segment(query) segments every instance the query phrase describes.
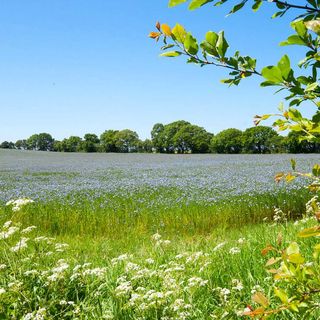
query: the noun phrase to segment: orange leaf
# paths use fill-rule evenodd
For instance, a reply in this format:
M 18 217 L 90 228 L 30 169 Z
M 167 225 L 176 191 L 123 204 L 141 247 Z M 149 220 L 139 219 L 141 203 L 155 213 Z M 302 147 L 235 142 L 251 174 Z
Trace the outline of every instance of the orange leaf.
M 276 249 L 270 245 L 266 245 L 268 246 L 261 251 L 261 252 L 264 257 L 269 251 L 272 251 Z
M 153 39 L 157 39 L 160 35 L 160 33 L 158 32 L 150 32 L 149 37 Z
M 162 32 L 167 36 L 169 36 L 169 38 L 172 34 L 170 26 L 166 24 L 162 24 L 161 27 Z
M 257 315 L 261 315 L 265 313 L 265 309 L 260 307 L 261 308 L 257 308 L 256 310 L 245 312 L 242 313 L 243 316 L 249 316 L 253 317 Z

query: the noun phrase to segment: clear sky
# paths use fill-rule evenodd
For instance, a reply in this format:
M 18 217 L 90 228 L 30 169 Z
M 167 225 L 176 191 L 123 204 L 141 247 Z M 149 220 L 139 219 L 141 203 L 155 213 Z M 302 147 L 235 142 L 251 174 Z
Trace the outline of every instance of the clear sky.
M 224 30 L 232 52 L 239 49 L 241 53 L 257 57 L 260 67 L 277 62 L 283 54 L 296 52 L 296 48 L 276 46 L 292 32 L 288 26 L 290 18 L 270 20 L 275 8 L 273 4 L 263 3 L 264 10 L 254 13 L 248 9 L 226 18 L 229 6 L 214 7 L 207 5 L 196 11 L 189 12 L 185 6 L 168 9 L 166 0 L 124 0 L 120 1 L 100 0 L 2 0 L 0 14 L 0 106 L 1 112 L 0 141 L 27 138 L 33 133 L 50 132 L 56 139 L 93 132 L 99 135 L 106 129 L 133 129 L 143 138 L 149 137 L 153 124 L 158 122 L 167 123 L 182 119 L 201 126 L 213 133 L 232 127 L 244 129 L 253 125 L 252 119 L 255 114 L 274 112 L 281 99 L 280 95 L 273 95 L 274 89 L 258 88 L 259 79 L 248 79 L 238 87 L 229 88 L 218 81 L 226 76 L 226 71 L 210 67 L 204 68 L 186 64 L 182 59 L 159 58 L 159 46 L 146 36 L 153 30 L 157 20 L 172 25 L 179 22 L 201 39 L 207 30 L 217 31 Z M 296 54 L 294 58 L 298 61 L 303 55 Z

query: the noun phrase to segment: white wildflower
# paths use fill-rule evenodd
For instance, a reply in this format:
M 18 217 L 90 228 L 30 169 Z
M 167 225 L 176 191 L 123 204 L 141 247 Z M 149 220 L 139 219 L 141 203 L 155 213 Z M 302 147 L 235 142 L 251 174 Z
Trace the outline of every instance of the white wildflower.
M 27 241 L 30 239 L 26 238 L 21 238 L 17 244 L 9 250 L 11 250 L 13 252 L 17 252 L 27 247 Z
M 36 229 L 36 226 L 30 226 L 22 230 L 21 231 L 22 234 L 30 233 L 31 232 L 35 229 Z
M 7 230 L 0 232 L 0 239 L 8 239 L 8 238 L 19 230 L 19 227 L 9 227 Z
M 220 250 L 227 242 L 226 241 L 221 243 L 220 243 L 213 248 L 213 252 Z
M 243 285 L 241 281 L 237 279 L 233 279 L 232 281 L 232 285 L 233 285 L 232 289 L 235 290 L 241 291 L 243 289 Z
M 229 252 L 229 253 L 234 255 L 235 254 L 239 254 L 241 252 L 240 248 L 236 247 L 234 247 L 230 249 Z
M 151 237 L 153 241 L 158 241 L 162 238 L 160 234 L 158 233 L 155 234 L 151 236 L 153 237 Z

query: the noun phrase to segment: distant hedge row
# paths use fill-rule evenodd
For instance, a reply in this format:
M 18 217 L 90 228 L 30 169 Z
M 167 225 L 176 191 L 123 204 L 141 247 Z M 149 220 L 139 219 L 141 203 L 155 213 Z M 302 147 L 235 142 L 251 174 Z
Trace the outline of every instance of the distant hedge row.
M 288 136 L 281 136 L 276 131 L 269 127 L 263 126 L 252 127 L 243 131 L 232 128 L 224 130 L 215 135 L 207 131 L 203 128 L 192 124 L 186 121 L 180 120 L 165 125 L 160 123 L 155 124 L 151 132 L 151 139 L 141 140 L 136 132 L 128 129 L 120 130 L 107 130 L 98 137 L 96 134 L 90 133 L 85 134 L 83 138 L 76 136 L 71 136 L 60 141 L 56 140 L 48 133 L 44 133 L 34 134 L 28 138 L 14 142 L 5 141 L 0 144 L 0 148 L 8 149 L 31 150 L 63 152 L 116 152 L 120 153 L 139 152 L 150 153 L 154 152 L 163 153 L 178 153 L 182 154 L 189 153 L 267 153 L 316 153 L 320 152 L 320 138 L 318 142 L 300 141 L 301 133 L 297 132 L 290 132 Z

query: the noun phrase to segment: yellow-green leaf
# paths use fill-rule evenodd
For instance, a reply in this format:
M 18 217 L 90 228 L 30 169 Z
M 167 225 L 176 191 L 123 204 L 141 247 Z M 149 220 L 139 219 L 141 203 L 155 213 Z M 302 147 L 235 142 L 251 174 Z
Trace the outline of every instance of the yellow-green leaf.
M 267 308 L 269 306 L 269 302 L 268 300 L 263 293 L 259 292 L 257 292 L 252 296 L 252 300 L 257 303 L 261 305 L 262 307 Z
M 275 287 L 274 290 L 276 296 L 280 298 L 281 302 L 284 304 L 288 304 L 288 297 L 285 292 L 281 289 Z
M 171 51 L 163 53 L 159 56 L 168 57 L 176 57 L 181 55 L 182 53 L 178 51 Z
M 173 7 L 183 3 L 187 1 L 188 0 L 169 0 L 169 4 L 168 5 L 169 7 Z
M 172 33 L 176 41 L 183 44 L 185 40 L 187 33 L 183 26 L 177 23 L 173 29 L 172 28 Z
M 298 233 L 298 236 L 301 237 L 305 238 L 309 237 L 318 236 L 320 235 L 320 226 L 316 226 L 314 227 L 305 229 Z

